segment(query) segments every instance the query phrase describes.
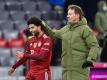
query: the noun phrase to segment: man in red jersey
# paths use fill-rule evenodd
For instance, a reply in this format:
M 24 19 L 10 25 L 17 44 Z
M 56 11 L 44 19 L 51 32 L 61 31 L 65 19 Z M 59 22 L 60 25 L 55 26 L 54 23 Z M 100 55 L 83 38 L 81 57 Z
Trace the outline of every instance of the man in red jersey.
M 33 17 L 29 19 L 27 23 L 28 25 L 29 30 L 34 36 L 30 39 L 28 39 L 26 43 L 25 48 L 24 54 L 22 54 L 22 52 L 17 54 L 16 56 L 19 56 L 17 55 L 21 54 L 23 55 L 18 57 L 20 57 L 20 60 L 13 65 L 9 70 L 8 73 L 9 75 L 13 75 L 12 74 L 18 66 L 19 66 L 24 63 L 29 59 L 30 61 L 30 68 L 26 75 L 26 80 L 50 80 L 51 78 L 50 70 L 50 66 L 52 51 L 52 41 L 50 37 L 45 34 L 42 27 L 45 27 L 42 24 L 41 20 L 37 19 L 39 18 Z

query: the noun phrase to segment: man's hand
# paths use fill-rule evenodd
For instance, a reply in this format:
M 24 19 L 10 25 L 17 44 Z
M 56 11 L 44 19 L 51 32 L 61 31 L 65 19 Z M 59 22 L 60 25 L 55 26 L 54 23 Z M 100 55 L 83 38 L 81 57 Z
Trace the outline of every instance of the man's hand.
M 15 70 L 16 69 L 10 68 L 8 72 L 8 75 L 11 76 L 12 74 Z
M 105 31 L 104 36 L 107 37 L 107 32 L 106 33 Z
M 45 21 L 42 21 L 42 25 L 46 26 L 46 25 Z
M 24 55 L 24 53 L 22 52 L 17 52 L 16 54 L 16 58 L 21 59 Z
M 56 32 L 58 30 L 54 28 L 53 31 L 54 32 Z
M 88 67 L 94 67 L 93 63 L 91 61 L 87 61 L 83 63 L 82 68 L 84 69 Z

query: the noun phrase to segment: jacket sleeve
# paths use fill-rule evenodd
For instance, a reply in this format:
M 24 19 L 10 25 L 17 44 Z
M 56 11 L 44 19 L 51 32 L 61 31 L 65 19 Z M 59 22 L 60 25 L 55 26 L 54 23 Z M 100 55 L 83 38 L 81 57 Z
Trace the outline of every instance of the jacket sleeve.
M 104 33 L 104 30 L 101 25 L 101 19 L 100 14 L 97 13 L 95 19 L 95 25 L 97 29 L 100 33 Z
M 48 25 L 48 24 L 45 23 L 43 28 L 46 34 L 52 37 L 52 39 L 56 40 L 54 39 L 59 38 L 60 38 L 60 30 L 58 30 L 54 32 L 53 31 Z
M 49 57 L 50 53 L 49 55 L 50 50 L 52 50 L 52 43 L 51 39 L 47 38 L 43 44 L 40 50 L 37 54 L 26 54 L 23 56 L 29 59 L 40 60 L 45 60 L 43 59 Z
M 86 26 L 83 32 L 83 37 L 85 41 L 87 46 L 89 49 L 89 53 L 87 57 L 87 60 L 90 61 L 94 60 L 92 61 L 96 60 L 97 55 L 99 51 L 99 47 L 98 42 L 94 34 L 91 29 L 87 26 L 87 28 Z

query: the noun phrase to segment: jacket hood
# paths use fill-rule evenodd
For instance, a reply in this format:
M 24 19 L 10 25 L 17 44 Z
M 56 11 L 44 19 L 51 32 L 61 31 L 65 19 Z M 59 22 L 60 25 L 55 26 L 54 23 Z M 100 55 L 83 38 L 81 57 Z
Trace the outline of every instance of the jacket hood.
M 87 25 L 87 21 L 85 17 L 82 17 L 80 21 L 78 22 L 72 23 L 68 23 L 70 30 L 76 27 L 83 25 Z
M 103 7 L 105 4 L 106 6 L 106 2 L 105 1 L 102 1 L 98 2 L 98 9 L 100 12 L 104 12 Z

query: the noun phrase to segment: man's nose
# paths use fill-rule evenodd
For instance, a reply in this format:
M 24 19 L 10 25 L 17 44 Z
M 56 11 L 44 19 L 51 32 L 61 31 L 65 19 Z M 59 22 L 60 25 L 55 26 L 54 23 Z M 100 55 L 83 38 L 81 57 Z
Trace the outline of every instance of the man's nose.
M 29 31 L 32 32 L 31 28 Z

